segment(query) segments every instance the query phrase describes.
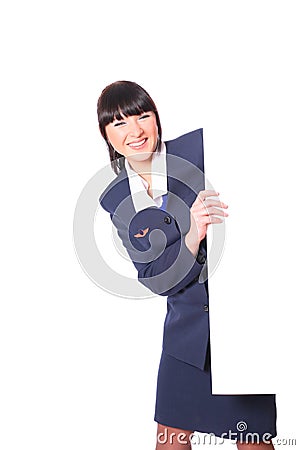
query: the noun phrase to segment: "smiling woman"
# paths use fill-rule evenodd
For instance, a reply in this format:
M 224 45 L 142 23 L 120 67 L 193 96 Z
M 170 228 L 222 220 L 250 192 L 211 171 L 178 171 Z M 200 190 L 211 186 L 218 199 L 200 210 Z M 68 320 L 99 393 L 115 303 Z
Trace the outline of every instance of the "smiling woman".
M 138 280 L 155 294 L 167 297 L 167 313 L 164 325 L 163 346 L 158 373 L 154 419 L 157 423 L 157 450 L 178 450 L 184 446 L 187 450 L 191 450 L 189 439 L 194 430 L 229 439 L 230 433 L 242 422 L 247 425 L 244 429 L 256 439 L 261 450 L 266 446 L 269 450 L 273 448 L 271 438 L 276 436 L 276 410 L 275 395 L 212 395 L 211 379 L 208 281 L 200 275 L 205 272 L 207 251 L 206 236 L 208 225 L 220 223 L 229 215 L 223 210 L 228 206 L 217 198 L 219 193 L 205 189 L 203 143 L 203 129 L 192 131 L 171 141 L 162 142 L 160 121 L 154 102 L 145 90 L 134 82 L 119 81 L 105 88 L 98 101 L 98 117 L 100 130 L 108 146 L 112 167 L 117 176 L 100 195 L 100 204 L 108 212 L 121 240 L 138 272 Z M 243 448 L 245 435 L 241 432 L 237 441 L 238 449 Z M 172 442 L 162 442 L 161 436 L 166 434 L 172 437 Z M 257 442 L 248 442 L 247 448 L 257 449 Z M 183 443 L 182 434 L 188 438 Z

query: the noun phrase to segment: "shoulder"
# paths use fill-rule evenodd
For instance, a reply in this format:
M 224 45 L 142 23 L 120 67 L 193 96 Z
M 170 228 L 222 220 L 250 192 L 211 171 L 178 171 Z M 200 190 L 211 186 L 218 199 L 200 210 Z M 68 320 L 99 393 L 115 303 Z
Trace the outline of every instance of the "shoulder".
M 167 152 L 167 154 L 175 155 L 184 159 L 194 164 L 204 172 L 204 163 L 203 140 L 203 128 L 200 128 L 182 135 L 172 140 L 165 141 Z
M 203 128 L 200 128 L 193 131 L 184 134 L 172 140 L 167 141 L 165 142 L 167 146 L 168 147 L 175 150 L 176 149 L 181 147 L 186 144 L 194 144 L 199 146 L 199 144 L 202 145 L 203 141 Z

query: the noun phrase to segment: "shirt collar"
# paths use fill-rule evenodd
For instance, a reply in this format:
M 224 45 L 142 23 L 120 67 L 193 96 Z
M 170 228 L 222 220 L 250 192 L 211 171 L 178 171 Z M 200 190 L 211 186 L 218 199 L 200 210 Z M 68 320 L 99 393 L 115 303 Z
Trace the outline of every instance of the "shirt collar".
M 155 152 L 153 153 L 151 167 L 153 200 L 147 192 L 148 188 L 148 182 L 135 172 L 128 162 L 127 158 L 125 158 L 125 167 L 127 172 L 132 199 L 136 212 L 151 206 L 158 206 L 159 202 L 161 202 L 161 196 L 167 193 L 167 181 L 166 158 L 166 148 L 165 143 L 162 143 L 161 151 L 159 153 Z

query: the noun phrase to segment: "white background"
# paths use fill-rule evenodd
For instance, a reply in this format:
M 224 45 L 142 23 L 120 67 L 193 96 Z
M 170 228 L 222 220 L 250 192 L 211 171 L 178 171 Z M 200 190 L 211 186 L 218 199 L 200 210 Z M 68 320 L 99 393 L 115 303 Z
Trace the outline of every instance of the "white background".
M 298 438 L 297 402 L 299 398 L 296 363 L 298 356 L 295 343 L 299 339 L 297 315 L 299 297 L 297 272 L 299 244 L 296 240 L 299 215 L 297 154 L 299 150 L 298 126 L 299 106 L 297 47 L 299 41 L 297 1 L 207 2 L 195 1 L 109 2 L 7 2 L 1 8 L 1 151 L 2 232 L 1 237 L 2 275 L 1 290 L 1 449 L 20 449 L 154 449 L 156 425 L 153 421 L 156 377 L 160 354 L 166 302 L 163 297 L 139 301 L 118 298 L 103 291 L 88 278 L 78 263 L 73 245 L 72 228 L 74 209 L 81 190 L 98 169 L 109 161 L 99 134 L 96 113 L 97 98 L 105 85 L 118 79 L 134 80 L 147 89 L 156 101 L 162 121 L 165 140 L 203 126 L 205 131 L 205 153 L 210 179 L 232 210 L 228 225 L 228 242 L 242 228 L 234 225 L 242 204 L 249 202 L 249 218 L 267 217 L 267 221 L 255 220 L 252 239 L 262 231 L 272 233 L 274 247 L 268 242 L 266 249 L 272 253 L 272 271 L 268 272 L 268 280 L 278 284 L 279 295 L 272 301 L 266 297 L 276 329 L 269 327 L 277 337 L 276 350 L 269 361 L 278 387 L 278 436 L 283 439 Z M 253 364 L 246 355 L 233 350 L 228 357 L 237 368 Z M 226 252 L 214 280 L 228 279 Z M 235 281 L 249 275 L 240 263 L 231 269 Z M 261 182 L 249 184 L 249 166 L 252 179 Z M 243 239 L 246 253 L 252 250 Z M 274 195 L 273 187 L 278 180 L 278 189 Z M 253 150 L 256 162 L 249 156 Z

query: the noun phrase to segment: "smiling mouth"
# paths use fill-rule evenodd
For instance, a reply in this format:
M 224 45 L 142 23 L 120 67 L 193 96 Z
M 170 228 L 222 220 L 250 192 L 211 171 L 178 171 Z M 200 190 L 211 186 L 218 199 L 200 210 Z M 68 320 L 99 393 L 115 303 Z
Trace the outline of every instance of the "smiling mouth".
M 147 140 L 147 138 L 145 138 L 137 142 L 130 143 L 128 144 L 131 148 L 138 149 L 142 147 L 143 147 Z

